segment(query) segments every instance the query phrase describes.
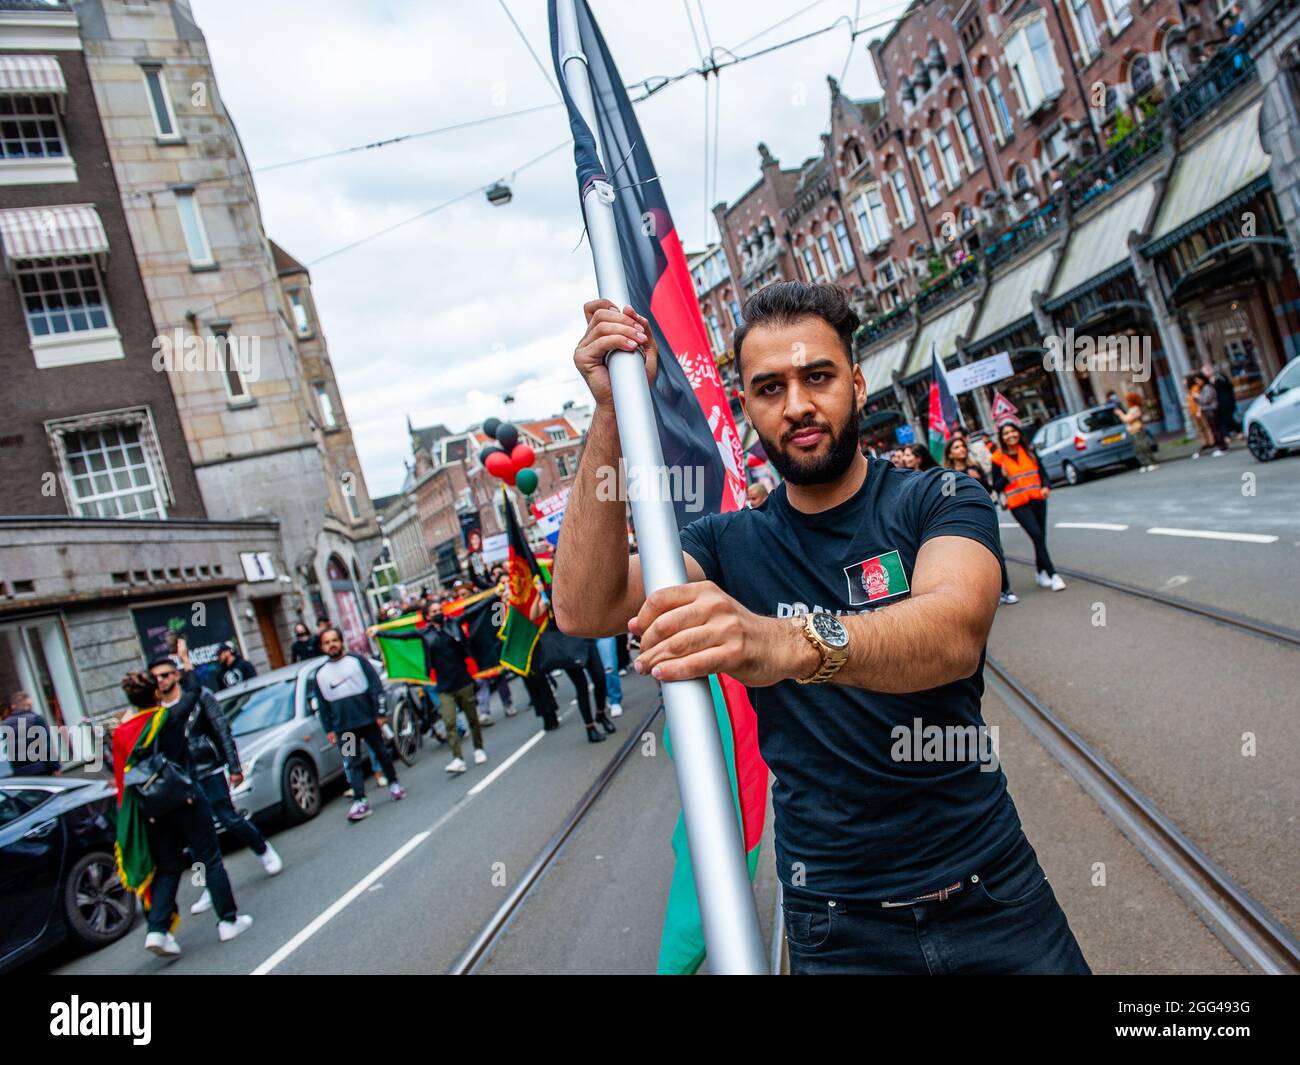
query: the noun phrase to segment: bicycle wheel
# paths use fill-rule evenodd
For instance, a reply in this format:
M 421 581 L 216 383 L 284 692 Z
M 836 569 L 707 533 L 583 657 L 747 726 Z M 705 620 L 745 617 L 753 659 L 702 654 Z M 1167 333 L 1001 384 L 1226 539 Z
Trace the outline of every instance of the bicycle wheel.
M 407 766 L 414 766 L 420 743 L 420 727 L 415 713 L 408 699 L 403 697 L 398 702 L 393 711 L 390 724 L 393 732 L 393 744 L 396 755 Z

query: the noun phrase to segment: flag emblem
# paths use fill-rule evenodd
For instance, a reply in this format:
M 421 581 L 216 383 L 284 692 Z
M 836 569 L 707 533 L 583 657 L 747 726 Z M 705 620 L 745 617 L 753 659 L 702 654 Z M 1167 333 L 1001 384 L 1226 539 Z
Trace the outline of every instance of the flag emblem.
M 910 588 L 898 550 L 893 551 L 867 559 L 844 569 L 848 583 L 849 603 L 853 606 L 861 606 L 908 592 Z

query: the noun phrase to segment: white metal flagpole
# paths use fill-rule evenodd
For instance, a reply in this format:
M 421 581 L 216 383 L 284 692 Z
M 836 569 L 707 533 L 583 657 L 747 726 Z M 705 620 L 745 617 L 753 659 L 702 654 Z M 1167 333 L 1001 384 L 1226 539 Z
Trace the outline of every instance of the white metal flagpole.
M 664 683 L 665 714 L 673 742 L 673 754 L 710 969 L 719 974 L 766 974 L 767 963 L 742 839 L 708 680 Z M 660 485 L 663 457 L 642 354 L 615 351 L 607 358 L 628 485 Z M 646 593 L 687 582 L 673 502 L 658 491 L 630 492 Z M 630 303 L 613 209 L 616 193 L 607 181 L 594 181 L 582 199 L 600 295 L 621 308 Z M 598 129 L 589 73 L 579 34 L 574 0 L 556 0 L 560 63 L 564 81 L 578 111 L 594 134 Z

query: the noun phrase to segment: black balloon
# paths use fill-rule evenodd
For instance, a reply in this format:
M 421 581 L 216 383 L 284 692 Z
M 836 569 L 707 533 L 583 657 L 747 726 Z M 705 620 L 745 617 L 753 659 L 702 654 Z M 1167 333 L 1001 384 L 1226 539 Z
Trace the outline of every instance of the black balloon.
M 498 428 L 501 424 L 500 420 L 494 417 L 489 417 L 483 424 L 483 433 L 489 437 L 495 438 Z
M 479 451 L 479 460 L 481 464 L 485 464 L 489 455 L 494 452 L 504 452 L 502 448 L 496 444 L 487 444 Z
M 512 424 L 504 421 L 498 425 L 494 434 L 500 445 L 508 452 L 512 451 L 519 441 L 518 429 Z

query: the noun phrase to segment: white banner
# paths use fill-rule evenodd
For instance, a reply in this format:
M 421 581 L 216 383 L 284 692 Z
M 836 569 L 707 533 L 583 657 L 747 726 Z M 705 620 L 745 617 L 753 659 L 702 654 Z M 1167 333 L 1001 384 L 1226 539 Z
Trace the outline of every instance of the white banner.
M 1009 352 L 1001 352 L 969 364 L 957 367 L 946 372 L 950 391 L 955 395 L 968 392 L 978 387 L 995 383 L 1013 375 Z

